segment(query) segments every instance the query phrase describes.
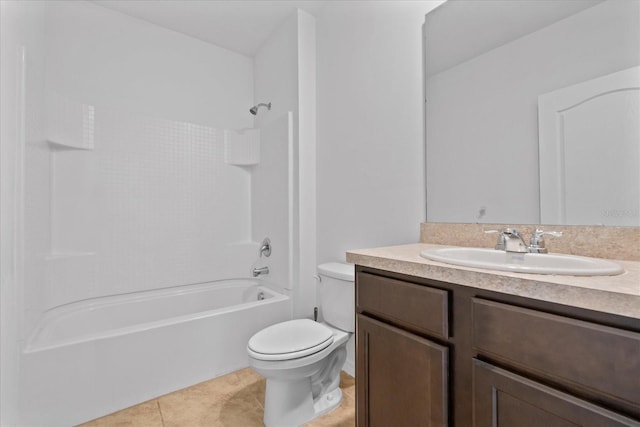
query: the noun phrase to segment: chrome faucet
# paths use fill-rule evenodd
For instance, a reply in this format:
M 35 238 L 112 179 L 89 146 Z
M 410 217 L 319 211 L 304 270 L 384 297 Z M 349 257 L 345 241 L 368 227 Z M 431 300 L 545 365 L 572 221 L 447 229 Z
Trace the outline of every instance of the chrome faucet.
M 548 253 L 543 236 L 548 235 L 556 237 L 560 237 L 564 234 L 562 232 L 552 231 L 544 231 L 541 229 L 536 229 L 531 238 L 530 243 L 527 250 L 531 253 L 540 253 L 544 254 Z
M 507 252 L 520 253 L 547 253 L 543 236 L 546 235 L 556 236 L 557 237 L 562 236 L 562 232 L 550 231 L 544 231 L 541 229 L 536 229 L 531 238 L 529 245 L 526 245 L 521 235 L 516 229 L 507 228 L 500 230 L 486 230 L 485 233 L 498 233 L 498 238 L 495 247 L 496 250 L 503 250 Z
M 495 250 L 503 250 L 507 252 L 524 253 L 528 252 L 528 248 L 519 232 L 515 229 L 508 228 L 500 230 L 488 230 L 484 233 L 498 233 L 498 239 L 495 246 Z
M 266 265 L 265 267 L 255 268 L 253 270 L 253 277 L 257 277 L 264 274 L 269 274 L 269 269 Z
M 519 232 L 515 229 L 510 229 L 508 228 L 502 231 L 505 241 L 505 251 L 508 252 L 524 253 L 528 252 L 527 246 Z
M 259 255 L 261 258 L 264 254 L 268 258 L 271 254 L 271 243 L 269 238 L 265 237 L 259 250 Z

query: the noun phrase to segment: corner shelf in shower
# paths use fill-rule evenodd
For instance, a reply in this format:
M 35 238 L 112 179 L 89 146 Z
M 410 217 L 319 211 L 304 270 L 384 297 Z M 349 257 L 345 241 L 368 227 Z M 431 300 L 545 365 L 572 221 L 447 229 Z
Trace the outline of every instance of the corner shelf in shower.
M 241 166 L 248 166 L 260 163 L 260 129 L 255 129 L 249 128 L 238 130 L 224 130 L 224 158 L 226 164 Z
M 63 150 L 67 150 L 72 149 L 70 150 L 90 151 L 94 149 L 93 145 L 89 146 L 86 146 L 75 144 L 72 142 L 67 142 L 55 141 L 50 138 L 47 138 L 47 142 L 52 149 Z
M 52 148 L 63 149 L 94 150 L 95 119 L 95 106 L 70 99 L 54 92 L 48 92 L 46 95 L 46 138 Z

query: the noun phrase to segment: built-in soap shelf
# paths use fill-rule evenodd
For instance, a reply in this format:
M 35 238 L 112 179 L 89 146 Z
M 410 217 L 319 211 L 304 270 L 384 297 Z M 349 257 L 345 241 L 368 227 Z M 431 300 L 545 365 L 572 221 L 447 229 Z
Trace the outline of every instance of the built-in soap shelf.
M 95 106 L 73 100 L 54 92 L 48 92 L 46 96 L 46 138 L 52 149 L 64 149 L 91 150 L 95 149 L 96 110 Z M 222 130 L 210 129 L 214 132 L 222 132 L 224 139 L 224 160 L 226 164 L 242 166 L 253 165 L 260 163 L 260 129 L 251 128 L 243 129 L 228 129 Z
M 260 129 L 255 129 L 249 128 L 238 130 L 224 130 L 224 159 L 226 164 L 242 166 L 254 165 L 260 163 Z
M 95 106 L 82 103 L 62 96 L 54 92 L 48 92 L 45 99 L 46 111 L 46 138 L 52 148 L 63 149 L 94 150 L 95 126 Z

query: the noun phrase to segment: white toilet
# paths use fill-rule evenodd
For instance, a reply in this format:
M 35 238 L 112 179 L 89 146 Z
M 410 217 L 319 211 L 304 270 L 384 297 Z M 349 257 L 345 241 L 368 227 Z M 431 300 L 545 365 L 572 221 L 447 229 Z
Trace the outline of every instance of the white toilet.
M 342 400 L 342 393 L 339 387 L 340 373 L 346 359 L 346 343 L 353 332 L 355 324 L 354 303 L 354 268 L 352 264 L 334 263 L 318 265 L 318 272 L 321 279 L 319 293 L 324 322 L 320 323 L 309 319 L 300 319 L 283 322 L 268 327 L 256 333 L 248 342 L 249 365 L 258 373 L 267 379 L 265 399 L 264 422 L 267 427 L 288 427 L 299 426 L 337 407 Z

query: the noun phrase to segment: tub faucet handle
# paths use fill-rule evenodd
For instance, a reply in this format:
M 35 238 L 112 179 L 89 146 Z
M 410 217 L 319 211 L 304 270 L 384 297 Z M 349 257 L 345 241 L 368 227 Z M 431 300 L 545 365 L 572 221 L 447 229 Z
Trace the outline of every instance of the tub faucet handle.
M 262 257 L 263 253 L 268 258 L 271 254 L 271 243 L 269 238 L 265 237 L 259 250 L 259 256 Z

